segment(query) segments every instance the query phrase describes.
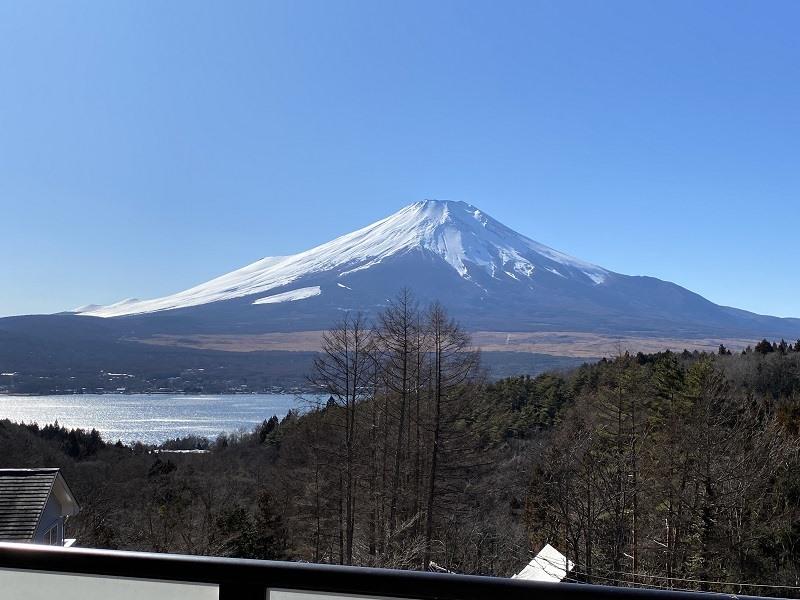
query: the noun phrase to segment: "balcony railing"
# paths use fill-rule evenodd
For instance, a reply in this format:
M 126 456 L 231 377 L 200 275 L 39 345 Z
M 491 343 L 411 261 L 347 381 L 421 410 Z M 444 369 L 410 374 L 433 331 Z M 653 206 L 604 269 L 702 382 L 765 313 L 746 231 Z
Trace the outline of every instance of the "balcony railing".
M 326 600 L 402 598 L 425 600 L 586 600 L 590 598 L 613 600 L 708 600 L 712 596 L 743 600 L 754 597 L 736 595 L 568 584 L 535 583 L 511 579 L 325 565 L 71 548 L 67 549 L 19 544 L 0 543 L 0 599 L 40 600 L 57 598 L 61 600 L 96 599 L 127 600 Z

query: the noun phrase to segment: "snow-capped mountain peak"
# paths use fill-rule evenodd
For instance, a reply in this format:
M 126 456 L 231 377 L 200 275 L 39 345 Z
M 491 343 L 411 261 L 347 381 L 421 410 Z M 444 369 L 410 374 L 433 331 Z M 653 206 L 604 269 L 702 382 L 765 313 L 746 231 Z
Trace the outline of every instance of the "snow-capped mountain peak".
M 564 275 L 553 263 L 563 267 L 574 275 L 576 271 L 592 279 L 597 283 L 602 281 L 608 272 L 600 267 L 577 259 L 538 243 L 514 231 L 475 207 L 464 202 L 427 200 L 408 206 L 388 219 L 394 228 L 401 229 L 407 228 L 416 235 L 415 244 L 441 256 L 465 278 L 475 269 L 481 269 L 494 277 L 503 273 L 514 278 L 531 276 L 537 267 Z
M 389 259 L 415 251 L 427 253 L 442 260 L 467 281 L 486 278 L 525 281 L 554 275 L 592 285 L 603 283 L 610 272 L 602 268 L 579 260 L 540 244 L 512 230 L 470 204 L 453 201 L 425 200 L 407 206 L 384 219 L 304 252 L 288 256 L 267 257 L 245 267 L 179 293 L 151 300 L 129 300 L 103 307 L 90 306 L 79 314 L 110 317 L 169 310 L 252 296 L 256 305 L 299 301 L 320 295 L 323 291 L 318 286 L 304 287 L 299 280 L 325 273 L 332 274 L 344 282 L 340 287 L 348 289 L 345 284 L 348 276 L 372 268 Z M 290 286 L 296 282 L 298 289 L 295 294 Z M 268 292 L 280 288 L 280 294 Z

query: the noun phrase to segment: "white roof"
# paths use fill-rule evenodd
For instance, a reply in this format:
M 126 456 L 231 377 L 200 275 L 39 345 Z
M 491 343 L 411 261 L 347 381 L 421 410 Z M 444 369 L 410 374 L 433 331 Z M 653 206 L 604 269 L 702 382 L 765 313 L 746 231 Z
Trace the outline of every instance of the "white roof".
M 522 571 L 512 577 L 531 581 L 548 582 L 558 582 L 562 581 L 570 570 L 574 567 L 574 563 L 570 561 L 557 550 L 547 543 Z

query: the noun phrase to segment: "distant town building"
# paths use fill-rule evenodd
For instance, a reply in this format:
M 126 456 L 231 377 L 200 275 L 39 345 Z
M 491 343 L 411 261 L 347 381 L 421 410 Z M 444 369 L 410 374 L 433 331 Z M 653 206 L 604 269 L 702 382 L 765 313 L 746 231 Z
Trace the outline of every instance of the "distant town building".
M 0 469 L 0 541 L 9 542 L 21 542 L 61 546 L 70 546 L 74 541 L 65 538 L 65 525 L 68 518 L 78 513 L 80 508 L 74 496 L 58 468 L 39 468 L 37 469 Z

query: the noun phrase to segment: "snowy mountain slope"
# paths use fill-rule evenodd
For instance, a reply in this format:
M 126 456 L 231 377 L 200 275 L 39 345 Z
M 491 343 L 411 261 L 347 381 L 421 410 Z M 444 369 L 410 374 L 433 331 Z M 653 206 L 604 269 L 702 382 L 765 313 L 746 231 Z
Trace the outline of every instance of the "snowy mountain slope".
M 264 293 L 315 274 L 335 272 L 340 279 L 362 270 L 373 268 L 389 258 L 417 249 L 423 249 L 441 258 L 466 280 L 473 280 L 477 274 L 499 279 L 530 280 L 542 269 L 562 277 L 599 284 L 606 280 L 609 271 L 549 248 L 515 232 L 467 203 L 426 200 L 412 204 L 385 219 L 302 253 L 284 257 L 267 257 L 245 267 L 179 293 L 151 300 L 137 301 L 127 300 L 103 307 L 91 306 L 79 314 L 92 316 L 111 317 L 177 309 Z
M 403 287 L 411 288 L 422 304 L 435 300 L 443 302 L 457 319 L 473 330 L 502 331 L 579 331 L 644 335 L 697 336 L 800 337 L 800 320 L 775 318 L 719 306 L 680 286 L 654 278 L 619 274 L 554 250 L 518 233 L 467 203 L 429 200 L 410 205 L 384 219 L 309 250 L 289 256 L 269 257 L 181 292 L 152 300 L 125 300 L 112 305 L 76 311 L 80 315 L 108 318 L 129 336 L 206 333 L 250 333 L 305 331 L 329 328 L 346 310 L 375 314 Z

